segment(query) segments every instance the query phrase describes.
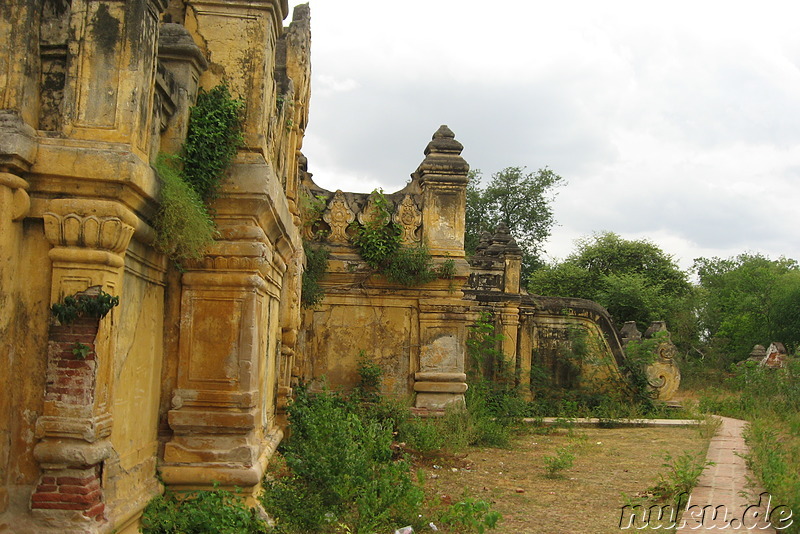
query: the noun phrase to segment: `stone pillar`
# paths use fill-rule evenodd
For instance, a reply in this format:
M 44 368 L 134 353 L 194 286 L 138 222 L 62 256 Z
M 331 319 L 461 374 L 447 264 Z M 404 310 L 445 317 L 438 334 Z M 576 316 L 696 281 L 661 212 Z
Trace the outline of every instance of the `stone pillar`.
M 301 250 L 297 250 L 291 258 L 283 281 L 281 303 L 283 307 L 281 311 L 281 348 L 278 368 L 277 413 L 277 424 L 284 429 L 288 423 L 286 410 L 292 395 L 292 375 L 295 363 L 295 358 L 298 347 L 298 337 L 301 319 L 300 298 L 301 292 L 303 255 Z
M 19 250 L 22 242 L 22 221 L 30 210 L 30 199 L 27 192 L 28 183 L 17 175 L 0 171 L 0 250 L 9 252 L 0 255 L 0 299 L 3 311 L 0 315 L 0 360 L 10 365 L 13 360 L 14 343 L 17 338 L 17 327 L 15 320 L 18 299 L 15 294 L 14 281 L 18 279 L 21 266 L 16 258 L 17 254 L 11 252 Z M 11 457 L 10 440 L 4 439 L 0 446 L 0 514 L 4 512 L 8 504 L 8 461 Z M 13 413 L 12 401 L 13 395 L 10 378 L 0 390 L 0 406 L 7 407 L 8 414 Z M 11 417 L 7 416 L 0 419 L 0 436 L 7 436 L 11 434 Z
M 453 403 L 464 404 L 464 394 L 467 389 L 465 369 L 466 327 L 467 308 L 459 300 L 459 306 L 454 305 L 448 309 L 443 309 L 443 302 L 434 302 L 432 298 L 428 303 L 420 303 L 420 352 L 419 371 L 415 373 L 414 390 L 416 394 L 415 407 L 430 410 L 440 410 Z
M 276 42 L 282 31 L 282 21 L 288 13 L 288 2 L 284 0 L 188 0 L 185 25 L 210 61 L 209 69 L 203 74 L 200 85 L 209 88 L 224 82 L 229 83 L 232 94 L 243 99 L 246 105 L 244 126 L 245 146 L 250 151 L 269 154 L 268 137 L 271 116 L 275 106 L 276 99 L 274 78 Z M 280 129 L 286 126 L 277 124 Z
M 519 390 L 524 399 L 529 401 L 533 399 L 533 395 L 531 389 L 531 371 L 532 365 L 533 337 L 532 327 L 533 315 L 529 313 L 520 315 L 520 323 L 518 332 L 517 357 L 519 364 L 520 373 L 518 378 Z
M 262 189 L 259 195 L 240 180 L 235 194 L 227 186 L 214 206 L 222 237 L 210 249 L 204 259 L 189 263 L 182 279 L 181 319 L 179 341 L 177 388 L 173 393 L 169 422 L 174 435 L 165 447 L 162 474 L 164 482 L 174 488 L 209 488 L 216 482 L 228 487 L 237 487 L 250 496 L 257 492 L 268 460 L 282 438 L 282 430 L 276 425 L 276 407 L 281 331 L 279 302 L 282 282 L 292 250 L 291 241 L 285 236 L 275 235 L 282 222 L 292 219 L 284 202 L 280 220 L 272 219 L 270 196 Z M 274 232 L 268 237 L 263 228 Z
M 460 156 L 464 146 L 455 139 L 454 134 L 446 125 L 442 125 L 434 134 L 432 140 L 425 149 L 425 158 L 416 171 L 423 193 L 423 239 L 432 255 L 464 259 L 464 243 L 467 175 L 470 165 Z
M 43 410 L 36 423 L 36 437 L 40 440 L 34 448 L 34 456 L 43 469 L 40 481 L 31 498 L 31 507 L 44 523 L 54 528 L 62 527 L 67 522 L 86 522 L 91 525 L 103 519 L 104 502 L 100 478 L 102 463 L 112 453 L 109 438 L 112 428 L 111 403 L 113 384 L 114 339 L 111 335 L 114 319 L 114 311 L 104 319 L 77 322 L 73 325 L 51 326 L 48 346 L 47 379 Z M 63 199 L 50 201 L 43 216 L 45 235 L 53 246 L 49 254 L 52 264 L 51 304 L 61 301 L 64 297 L 97 285 L 112 295 L 119 295 L 124 262 L 124 255 L 137 223 L 135 215 L 115 202 L 96 200 Z
M 221 235 L 202 260 L 188 263 L 182 278 L 181 315 L 178 355 L 178 376 L 168 417 L 173 436 L 165 445 L 162 480 L 175 489 L 210 488 L 215 481 L 230 488 L 239 487 L 249 498 L 256 495 L 268 460 L 283 437 L 276 418 L 282 331 L 281 292 L 288 264 L 301 242 L 274 166 L 268 162 L 267 131 L 275 103 L 274 82 L 275 42 L 283 27 L 279 24 L 289 9 L 285 0 L 188 0 L 185 26 L 209 60 L 209 68 L 201 75 L 201 85 L 208 88 L 227 81 L 233 94 L 245 101 L 244 135 L 245 145 L 230 168 L 212 209 Z
M 457 277 L 463 282 L 469 268 L 464 258 L 464 240 L 467 173 L 470 167 L 460 154 L 463 148 L 449 128 L 443 124 L 434 134 L 424 152 L 425 158 L 414 174 L 422 188 L 422 240 L 435 259 L 449 259 L 455 262 Z M 467 307 L 461 299 L 463 293 L 458 289 L 449 294 L 443 291 L 436 298 L 422 299 L 420 303 L 420 350 L 419 371 L 415 373 L 416 408 L 441 409 L 451 403 L 463 403 L 467 387 L 465 369 Z
M 186 28 L 179 24 L 166 23 L 161 25 L 160 30 L 158 53 L 159 64 L 166 70 L 177 87 L 172 93 L 175 98 L 175 111 L 161 136 L 161 143 L 160 150 L 166 153 L 177 154 L 187 134 L 189 119 L 189 110 L 196 100 L 200 76 L 204 72 L 208 65 L 201 49 L 195 44 Z

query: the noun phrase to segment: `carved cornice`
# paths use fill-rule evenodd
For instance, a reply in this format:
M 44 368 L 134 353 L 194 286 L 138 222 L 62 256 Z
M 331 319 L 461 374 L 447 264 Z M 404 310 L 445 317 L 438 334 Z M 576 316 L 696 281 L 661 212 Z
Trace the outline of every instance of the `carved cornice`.
M 265 277 L 270 268 L 270 264 L 265 257 L 243 256 L 211 256 L 209 255 L 197 260 L 187 260 L 185 265 L 187 269 L 194 270 L 221 271 L 257 272 Z

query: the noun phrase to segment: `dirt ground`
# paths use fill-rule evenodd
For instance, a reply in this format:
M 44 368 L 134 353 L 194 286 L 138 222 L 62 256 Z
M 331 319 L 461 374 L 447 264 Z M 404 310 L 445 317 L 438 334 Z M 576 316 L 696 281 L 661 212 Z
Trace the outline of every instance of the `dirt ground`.
M 625 496 L 632 496 L 655 485 L 660 472 L 666 474 L 664 455 L 668 453 L 675 457 L 687 452 L 704 456 L 708 445 L 708 436 L 697 428 L 668 427 L 664 428 L 611 428 L 559 429 L 548 434 L 528 432 L 516 438 L 511 449 L 470 449 L 464 457 L 435 460 L 422 467 L 426 476 L 426 493 L 446 503 L 457 502 L 466 497 L 488 501 L 503 517 L 497 528 L 488 532 L 503 534 L 537 533 L 546 534 L 600 534 L 620 531 L 619 526 L 621 508 L 625 503 Z M 562 471 L 559 478 L 548 478 L 543 458 L 566 446 L 575 454 L 573 467 Z

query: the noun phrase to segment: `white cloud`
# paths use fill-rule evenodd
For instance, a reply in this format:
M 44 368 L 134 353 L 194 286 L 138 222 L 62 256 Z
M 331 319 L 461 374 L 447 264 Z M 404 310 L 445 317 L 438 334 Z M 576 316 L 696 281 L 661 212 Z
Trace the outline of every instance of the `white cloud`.
M 304 149 L 316 181 L 325 187 L 368 191 L 374 188 L 400 189 L 423 157 L 422 151 L 439 124 L 448 124 L 465 147 L 464 158 L 487 177 L 506 166 L 551 167 L 570 183 L 560 191 L 554 206 L 558 225 L 548 246 L 551 257 L 564 257 L 572 248 L 573 238 L 606 229 L 631 238 L 648 237 L 687 264 L 696 256 L 729 255 L 748 250 L 800 258 L 800 228 L 791 218 L 800 201 L 800 35 L 796 30 L 800 3 L 778 0 L 750 3 L 717 0 L 656 3 L 634 0 L 542 2 L 515 0 L 493 4 L 471 0 L 408 0 L 400 4 L 361 0 L 311 1 L 313 86 L 310 123 Z

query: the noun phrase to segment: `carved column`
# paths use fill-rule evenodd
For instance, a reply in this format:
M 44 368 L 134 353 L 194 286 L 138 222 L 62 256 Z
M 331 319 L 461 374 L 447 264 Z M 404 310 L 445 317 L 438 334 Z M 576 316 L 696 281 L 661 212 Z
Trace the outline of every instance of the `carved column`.
M 301 294 L 303 254 L 301 250 L 297 250 L 290 259 L 283 282 L 281 297 L 281 345 L 280 358 L 278 366 L 277 413 L 277 423 L 282 429 L 288 424 L 286 410 L 292 395 L 292 373 L 298 348 L 298 336 L 301 319 L 300 298 Z
M 288 10 L 285 0 L 188 0 L 185 25 L 211 64 L 201 77 L 201 85 L 208 88 L 224 81 L 230 84 L 231 92 L 245 101 L 244 134 L 246 143 L 228 172 L 213 208 L 220 235 L 203 260 L 188 264 L 182 279 L 181 314 L 178 355 L 178 375 L 168 419 L 174 436 L 165 445 L 162 477 L 169 486 L 180 488 L 211 486 L 215 482 L 240 489 L 251 497 L 257 493 L 266 464 L 283 435 L 276 421 L 282 331 L 281 292 L 288 263 L 301 244 L 283 189 L 272 162 L 267 160 L 268 150 L 266 135 L 274 105 L 275 41 L 282 30 L 281 21 Z
M 10 364 L 13 360 L 17 330 L 24 325 L 16 324 L 15 320 L 18 303 L 14 282 L 19 279 L 19 272 L 22 267 L 17 259 L 17 254 L 10 252 L 19 250 L 23 238 L 22 221 L 29 212 L 30 200 L 27 192 L 28 183 L 18 176 L 0 171 L 0 251 L 9 251 L 0 255 L 0 300 L 3 311 L 0 315 L 0 361 Z M 0 513 L 4 512 L 7 506 L 8 498 L 6 486 L 8 482 L 7 462 L 12 457 L 11 444 L 5 440 L 0 445 Z M 9 413 L 15 413 L 15 407 L 11 404 L 14 396 L 11 387 L 11 383 L 7 381 L 7 387 L 0 388 L 0 406 L 8 407 Z M 11 435 L 11 416 L 0 419 L 0 435 Z M 13 369 L 7 369 L 9 376 L 13 376 Z
M 112 427 L 111 406 L 113 379 L 114 340 L 110 334 L 115 320 L 113 312 L 101 321 L 92 320 L 51 327 L 48 347 L 47 380 L 43 410 L 36 423 L 36 436 L 39 440 L 33 454 L 42 467 L 42 475 L 31 500 L 31 508 L 54 528 L 67 520 L 95 521 L 103 518 L 104 502 L 100 476 L 103 462 L 111 453 L 110 435 Z M 115 202 L 77 199 L 50 200 L 43 216 L 45 235 L 53 246 L 49 254 L 52 264 L 51 304 L 91 286 L 98 286 L 114 296 L 119 293 L 126 249 L 134 232 L 136 217 Z
M 460 155 L 463 148 L 449 128 L 443 125 L 434 134 L 425 151 L 425 158 L 414 174 L 422 188 L 422 240 L 436 260 L 454 260 L 458 279 L 462 284 L 469 268 L 464 259 L 464 224 L 468 164 Z M 467 387 L 465 369 L 467 307 L 463 303 L 461 290 L 455 290 L 450 293 L 442 291 L 437 298 L 420 300 L 420 353 L 419 370 L 415 375 L 416 408 L 440 409 L 451 402 L 463 403 Z

